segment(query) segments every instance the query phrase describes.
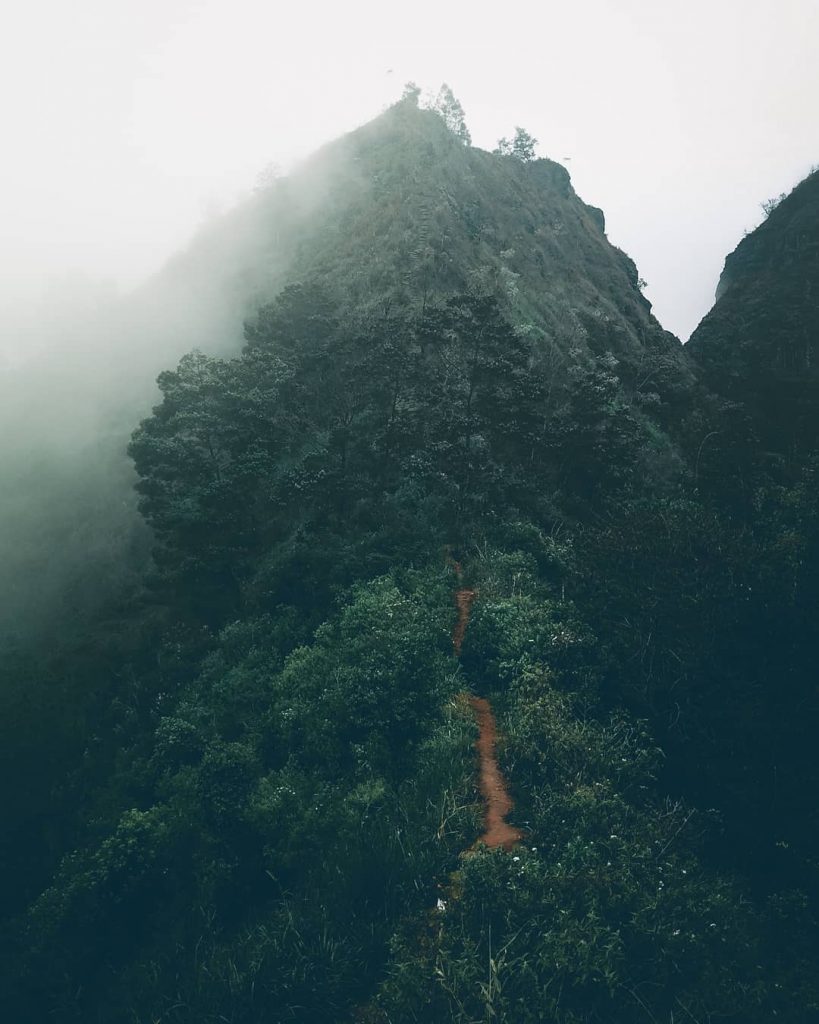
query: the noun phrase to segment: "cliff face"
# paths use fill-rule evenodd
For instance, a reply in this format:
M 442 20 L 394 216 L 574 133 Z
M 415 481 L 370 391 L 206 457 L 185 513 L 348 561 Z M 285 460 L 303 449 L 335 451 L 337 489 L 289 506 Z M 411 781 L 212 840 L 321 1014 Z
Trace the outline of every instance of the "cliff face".
M 727 258 L 713 309 L 701 322 L 685 349 L 699 369 L 707 386 L 723 396 L 743 403 L 751 414 L 764 444 L 779 451 L 814 440 L 819 408 L 819 172 L 814 172 L 775 208 L 761 226 L 745 238 Z

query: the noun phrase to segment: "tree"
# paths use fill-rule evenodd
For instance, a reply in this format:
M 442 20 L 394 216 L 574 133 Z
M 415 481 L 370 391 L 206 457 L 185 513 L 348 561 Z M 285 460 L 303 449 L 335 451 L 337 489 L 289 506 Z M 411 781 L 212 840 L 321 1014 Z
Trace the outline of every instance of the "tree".
M 414 81 L 409 81 L 405 84 L 401 98 L 401 102 L 409 103 L 417 107 L 421 89 Z
M 504 137 L 499 140 L 496 148 L 493 152 L 498 155 L 515 157 L 523 162 L 529 162 L 535 159 L 535 149 L 538 140 L 533 137 L 523 128 L 516 126 L 514 138 L 510 140 Z
M 766 217 L 767 218 L 780 204 L 786 197 L 786 194 L 784 192 L 776 196 L 763 201 L 760 205 Z
M 432 109 L 441 116 L 448 129 L 466 145 L 471 145 L 471 137 L 465 122 L 465 116 L 463 108 L 448 85 L 444 83 L 441 87 Z
M 609 352 L 587 365 L 578 363 L 570 368 L 566 406 L 557 412 L 550 426 L 551 443 L 559 466 L 559 478 L 566 494 L 587 502 L 604 500 L 620 492 L 630 481 L 639 456 L 641 441 L 640 427 L 629 408 L 616 372 L 617 361 Z

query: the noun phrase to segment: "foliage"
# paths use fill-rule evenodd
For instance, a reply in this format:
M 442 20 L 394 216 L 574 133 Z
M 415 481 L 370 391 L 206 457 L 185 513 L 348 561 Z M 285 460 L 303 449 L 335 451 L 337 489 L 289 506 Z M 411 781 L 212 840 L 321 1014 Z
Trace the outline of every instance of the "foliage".
M 152 569 L 134 583 L 129 561 L 102 614 L 50 656 L 10 638 L 3 661 L 4 891 L 11 911 L 0 931 L 4 1008 L 16 1019 L 71 1021 L 541 1021 L 808 1020 L 819 1011 L 813 967 L 819 950 L 815 740 L 819 533 L 812 384 L 792 377 L 809 352 L 811 246 L 795 235 L 781 251 L 801 254 L 785 315 L 752 317 L 748 346 L 719 351 L 745 314 L 710 321 L 693 350 L 719 395 L 696 383 L 677 346 L 651 319 L 633 263 L 601 242 L 600 220 L 576 198 L 564 170 L 534 156 L 535 141 L 522 129 L 493 156 L 471 148 L 461 105 L 444 86 L 434 112 L 419 110 L 415 85 L 393 109 L 343 142 L 345 157 L 318 218 L 302 228 L 290 282 L 248 320 L 242 353 L 220 359 L 194 350 L 159 376 L 160 402 L 131 437 L 140 508 L 154 540 Z M 481 849 L 469 691 L 490 697 L 500 725 L 498 752 L 526 841 L 510 852 Z M 321 174 L 302 190 L 283 180 L 256 196 L 260 217 L 271 203 L 313 204 Z M 455 586 L 470 587 L 475 599 L 459 662 L 452 655 Z M 785 373 L 767 387 L 761 338 Z M 788 233 L 790 198 L 763 228 Z
M 760 205 L 766 217 L 770 215 L 780 204 L 786 197 L 786 193 L 780 193 L 778 196 L 770 198 L 762 202 Z
M 55 880 L 34 904 L 25 922 L 28 950 L 22 980 L 44 989 L 25 994 L 30 1006 L 58 1008 L 62 1020 L 94 1016 L 218 1020 L 220 1012 L 262 1014 L 271 1020 L 310 1019 L 323 1005 L 341 1009 L 367 990 L 383 956 L 389 922 L 427 898 L 472 826 L 467 802 L 469 725 L 452 697 L 457 680 L 449 651 L 449 593 L 438 571 L 376 580 L 352 591 L 339 614 L 320 628 L 312 641 L 282 658 L 275 624 L 264 619 L 227 626 L 198 676 L 173 699 L 164 701 L 155 723 L 152 747 L 141 760 L 135 751 L 126 774 L 141 778 L 142 809 L 134 807 L 95 826 L 83 847 L 65 858 Z M 87 979 L 79 991 L 70 979 Z M 40 974 L 50 964 L 47 985 Z
M 307 593 L 314 605 L 317 588 L 349 580 L 344 562 L 354 558 L 389 565 L 396 547 L 425 551 L 454 537 L 487 508 L 530 507 L 537 501 L 538 452 L 543 446 L 543 405 L 538 379 L 529 373 L 529 344 L 509 328 L 491 297 L 459 296 L 418 316 L 340 324 L 321 296 L 305 287 L 288 290 L 248 328 L 248 347 L 239 359 L 226 362 L 195 354 L 184 358 L 177 371 L 160 376 L 163 402 L 135 433 L 131 448 L 140 475 L 141 509 L 157 536 L 156 569 L 184 613 L 214 624 L 236 613 L 262 589 L 275 601 L 300 602 L 293 588 L 306 585 L 304 559 L 318 548 L 331 575 L 317 579 Z M 424 509 L 425 533 L 418 535 L 416 522 L 402 524 L 407 510 Z M 330 548 L 340 552 L 335 571 L 327 565 Z
M 524 129 L 516 126 L 514 137 L 510 140 L 504 137 L 499 140 L 496 148 L 493 152 L 498 155 L 505 156 L 511 156 L 525 163 L 535 159 L 535 150 L 538 140 L 534 138 Z
M 420 87 L 414 81 L 410 81 L 405 84 L 402 95 L 402 101 L 409 101 L 413 106 L 417 107 L 421 91 Z
M 605 711 L 605 676 L 600 672 L 597 645 L 572 608 L 542 589 L 531 561 L 499 552 L 489 555 L 492 593 L 479 603 L 467 638 L 472 647 L 469 672 L 505 711 L 504 761 L 515 786 L 517 821 L 526 828 L 526 841 L 510 853 L 482 849 L 465 856 L 437 915 L 401 928 L 393 940 L 390 973 L 378 997 L 384 1020 L 401 1021 L 628 1021 L 642 1017 L 670 1020 L 687 1013 L 697 1020 L 740 1012 L 744 1020 L 763 1021 L 790 1011 L 782 980 L 810 977 L 809 961 L 798 943 L 773 953 L 766 936 L 780 912 L 799 920 L 800 910 L 776 902 L 754 906 L 742 897 L 736 885 L 706 865 L 706 846 L 717 822 L 679 801 L 657 799 L 655 781 L 663 760 L 642 723 L 621 712 Z M 802 990 L 803 1007 L 817 1007 L 817 991 Z
M 432 109 L 440 115 L 449 131 L 453 133 L 466 146 L 471 145 L 471 137 L 465 122 L 465 115 L 462 107 L 449 86 L 445 82 L 440 89 Z

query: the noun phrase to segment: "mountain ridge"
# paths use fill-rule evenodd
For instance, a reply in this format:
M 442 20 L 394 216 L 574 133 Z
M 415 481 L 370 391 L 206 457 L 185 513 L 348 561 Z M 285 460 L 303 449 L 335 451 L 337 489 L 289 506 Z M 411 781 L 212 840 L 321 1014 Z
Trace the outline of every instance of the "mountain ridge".
M 710 389 L 710 377 L 653 318 L 632 262 L 605 240 L 603 215 L 576 198 L 566 171 L 523 146 L 492 154 L 470 147 L 457 100 L 445 89 L 443 113 L 418 109 L 411 95 L 208 229 L 134 305 L 120 364 L 108 349 L 74 401 L 119 380 L 92 411 L 105 426 L 96 444 L 60 466 L 75 490 L 68 534 L 35 534 L 34 553 L 82 566 L 84 587 L 64 587 L 46 639 L 4 646 L 0 669 L 0 781 L 7 826 L 0 844 L 2 896 L 11 911 L 0 923 L 0 987 L 13 1015 L 64 1024 L 94 1021 L 400 1024 L 550 1024 L 727 1019 L 804 1022 L 819 1005 L 814 966 L 819 948 L 816 792 L 819 461 L 806 452 L 796 483 L 782 485 L 751 428 L 728 439 L 730 420 L 751 421 L 756 410 Z M 132 431 L 129 464 L 119 447 L 152 362 L 162 360 L 157 404 Z M 518 829 L 482 836 L 478 779 L 500 818 L 514 801 Z M 127 538 L 139 522 L 146 550 L 110 588 L 100 569 L 123 564 Z M 41 509 L 57 505 L 54 467 L 44 461 L 33 475 Z M 484 711 L 478 753 L 469 703 Z M 732 357 L 732 338 L 715 337 L 715 352 Z
M 726 259 L 713 306 L 686 344 L 686 353 L 703 381 L 713 391 L 727 399 L 743 404 L 766 446 L 773 451 L 786 452 L 795 446 L 805 450 L 812 445 L 816 427 L 816 407 L 819 400 L 819 189 L 819 171 L 814 171 L 778 202 L 761 225 L 743 239 Z

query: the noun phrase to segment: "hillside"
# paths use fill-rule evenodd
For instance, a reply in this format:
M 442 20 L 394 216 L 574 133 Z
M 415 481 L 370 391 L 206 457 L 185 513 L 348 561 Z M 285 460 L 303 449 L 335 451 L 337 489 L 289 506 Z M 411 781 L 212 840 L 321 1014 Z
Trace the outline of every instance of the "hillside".
M 604 214 L 577 197 L 565 167 L 547 159 L 519 160 L 464 145 L 435 111 L 419 108 L 412 97 L 399 102 L 371 122 L 322 148 L 287 176 L 273 182 L 201 233 L 189 250 L 174 257 L 159 280 L 171 290 L 176 280 L 200 279 L 204 296 L 221 277 L 247 306 L 268 303 L 287 285 L 315 279 L 347 309 L 360 313 L 418 307 L 470 290 L 498 294 L 513 324 L 531 335 L 542 355 L 555 368 L 566 365 L 571 349 L 594 354 L 610 351 L 633 367 L 642 363 L 647 349 L 668 354 L 682 366 L 681 346 L 651 315 L 650 304 L 640 292 L 638 271 L 629 257 L 606 240 Z
M 674 348 L 673 339 L 661 331 L 638 287 L 638 274 L 631 260 L 605 240 L 603 214 L 577 198 L 564 167 L 546 159 L 525 162 L 512 156 L 498 156 L 462 144 L 435 112 L 419 108 L 407 99 L 362 128 L 332 144 L 301 168 L 293 181 L 274 186 L 267 200 L 275 206 L 302 202 L 306 192 L 317 204 L 303 223 L 289 278 L 321 278 L 358 308 L 421 303 L 476 287 L 503 291 L 515 324 L 529 327 L 545 349 L 564 362 L 571 347 L 596 352 L 610 349 L 619 357 L 636 359 L 647 342 Z
M 208 226 L 151 281 L 131 295 L 82 320 L 64 319 L 57 353 L 3 373 L 1 417 L 7 434 L 26 438 L 25 447 L 0 453 L 7 488 L 0 507 L 6 526 L 0 548 L 1 583 L 15 596 L 0 617 L 0 631 L 24 636 L 85 605 L 89 580 L 110 580 L 110 593 L 132 578 L 130 568 L 143 549 L 130 490 L 133 477 L 125 456 L 128 432 L 155 399 L 155 375 L 191 349 L 227 356 L 241 349 L 242 323 L 289 285 L 318 281 L 343 315 L 412 312 L 466 291 L 495 296 L 508 320 L 532 342 L 532 354 L 554 385 L 562 383 L 571 364 L 609 351 L 622 362 L 617 372 L 632 398 L 675 403 L 690 380 L 679 343 L 659 327 L 638 287 L 638 274 L 631 260 L 606 240 L 602 213 L 579 200 L 563 167 L 545 159 L 526 162 L 463 145 L 437 114 L 406 99 L 363 127 L 325 146 L 288 176 L 266 187 Z M 32 462 L 44 470 L 32 477 L 27 468 Z
M 819 863 L 815 742 L 819 540 L 816 452 L 787 480 L 767 472 L 767 453 L 750 432 L 716 445 L 745 395 L 715 395 L 692 373 L 681 345 L 653 320 L 631 261 L 606 241 L 602 214 L 580 201 L 558 164 L 472 148 L 452 93 L 443 111 L 419 110 L 412 93 L 373 122 L 339 140 L 212 226 L 133 303 L 126 339 L 147 336 L 138 353 L 88 352 L 82 398 L 108 386 L 57 459 L 17 478 L 37 498 L 30 588 L 40 586 L 34 560 L 62 559 L 48 641 L 19 639 L 0 650 L 0 775 L 5 819 L 0 854 L 0 1001 L 15 1020 L 187 1024 L 575 1024 L 734 1020 L 802 1024 L 819 1015 Z M 146 374 L 156 362 L 158 398 L 150 414 Z M 19 522 L 28 523 L 26 490 L 12 496 Z
M 816 170 L 776 205 L 762 225 L 745 237 L 727 258 L 712 310 L 702 321 L 686 346 L 686 353 L 700 369 L 704 382 L 715 392 L 744 406 L 767 449 L 780 454 L 805 453 L 815 446 L 819 401 L 819 174 Z

